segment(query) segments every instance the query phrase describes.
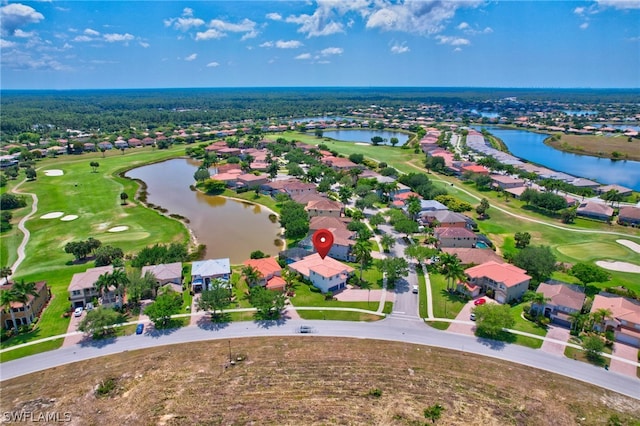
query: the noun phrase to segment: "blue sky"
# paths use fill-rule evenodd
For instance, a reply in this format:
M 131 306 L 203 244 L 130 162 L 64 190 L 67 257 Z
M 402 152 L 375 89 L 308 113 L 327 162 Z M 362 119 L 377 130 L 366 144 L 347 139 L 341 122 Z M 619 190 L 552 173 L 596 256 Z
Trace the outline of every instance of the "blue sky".
M 236 1 L 78 1 L 0 2 L 1 88 L 6 89 L 59 89 L 205 87 L 320 86 L 559 87 L 605 87 L 640 88 L 640 0 L 558 1 L 402 1 L 376 0 Z

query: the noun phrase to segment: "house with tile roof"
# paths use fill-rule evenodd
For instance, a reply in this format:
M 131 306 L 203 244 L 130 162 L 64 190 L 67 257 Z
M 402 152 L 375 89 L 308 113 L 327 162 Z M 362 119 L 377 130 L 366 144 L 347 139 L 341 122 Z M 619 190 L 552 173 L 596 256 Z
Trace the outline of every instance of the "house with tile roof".
M 14 317 L 18 327 L 22 325 L 28 325 L 35 321 L 36 318 L 39 317 L 42 311 L 51 297 L 51 292 L 46 281 L 39 281 L 35 283 L 35 291 L 38 295 L 28 295 L 27 302 L 25 303 L 15 301 L 10 303 L 10 308 L 13 312 Z M 0 324 L 8 329 L 15 327 L 8 307 L 3 307 L 0 311 Z M 4 285 L 0 286 L 0 291 L 10 291 L 14 284 L 9 283 Z
M 74 274 L 68 287 L 69 299 L 73 308 L 84 307 L 95 299 L 101 298 L 101 304 L 109 306 L 115 306 L 122 303 L 120 297 L 115 294 L 115 289 L 107 289 L 103 295 L 99 293 L 95 285 L 101 275 L 113 273 L 114 269 L 113 265 L 108 265 L 100 267 L 90 268 L 85 271 Z
M 489 175 L 492 181 L 492 186 L 504 189 L 520 187 L 524 187 L 526 182 L 522 179 L 509 176 L 501 175 L 493 175 Z
M 318 216 L 322 216 L 341 217 L 343 212 L 343 204 L 339 202 L 327 199 L 322 200 L 317 200 L 309 201 L 306 206 L 305 209 L 310 217 Z
M 182 294 L 183 289 L 182 284 L 183 280 L 182 267 L 182 262 L 174 262 L 168 264 L 148 265 L 142 267 L 141 272 L 143 276 L 148 272 L 152 274 L 155 277 L 157 286 L 162 287 L 168 285 L 175 291 Z
M 614 213 L 614 209 L 606 204 L 586 201 L 580 204 L 576 211 L 577 216 L 587 217 L 588 218 L 607 221 L 611 220 Z
M 631 206 L 620 207 L 618 218 L 618 223 L 623 225 L 640 226 L 640 208 Z
M 504 260 L 491 249 L 476 248 L 444 247 L 440 251 L 453 255 L 456 255 L 460 260 L 460 264 L 471 266 L 477 265 L 491 261 L 499 263 L 504 263 Z
M 493 292 L 493 298 L 500 303 L 507 303 L 521 298 L 527 290 L 531 277 L 525 273 L 527 271 L 510 264 L 491 261 L 469 268 L 464 271 L 468 279 L 469 283 L 480 287 L 484 293 L 489 291 Z
M 260 275 L 260 279 L 257 284 L 273 291 L 284 291 L 286 283 L 281 276 L 282 269 L 275 258 L 271 257 L 266 258 L 245 260 L 244 265 L 246 266 L 250 266 L 256 269 Z
M 439 227 L 434 230 L 434 236 L 438 239 L 437 246 L 438 248 L 447 247 L 454 247 L 470 248 L 475 247 L 477 240 L 477 235 L 466 228 L 454 227 Z
M 556 281 L 551 280 L 539 284 L 536 293 L 541 293 L 549 300 L 541 306 L 534 305 L 532 308 L 537 310 L 542 313 L 554 323 L 570 328 L 572 323 L 570 315 L 571 314 L 582 309 L 586 297 L 584 293 L 584 287 L 577 285 L 573 285 Z
M 349 277 L 354 272 L 354 268 L 340 262 L 327 255 L 323 260 L 318 253 L 314 253 L 295 263 L 291 263 L 288 267 L 293 270 L 299 273 L 306 279 L 310 281 L 312 285 L 319 289 L 323 293 L 339 291 L 346 288 L 346 284 Z
M 592 305 L 591 314 L 601 309 L 606 309 L 611 312 L 611 316 L 605 319 L 599 324 L 595 324 L 595 328 L 600 331 L 613 330 L 616 341 L 640 348 L 640 302 L 605 292 L 602 292 L 595 296 Z
M 195 261 L 192 263 L 191 280 L 192 292 L 200 292 L 209 288 L 210 290 L 212 281 L 219 279 L 227 282 L 230 278 L 231 271 L 229 258 L 222 258 L 218 259 L 211 259 L 200 261 Z

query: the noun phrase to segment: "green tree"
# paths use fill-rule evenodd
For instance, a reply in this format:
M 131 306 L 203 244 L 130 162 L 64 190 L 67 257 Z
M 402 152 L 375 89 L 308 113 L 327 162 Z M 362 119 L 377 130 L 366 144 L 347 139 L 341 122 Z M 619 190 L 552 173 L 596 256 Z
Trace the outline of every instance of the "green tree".
M 526 247 L 530 244 L 531 236 L 528 232 L 516 232 L 514 236 L 515 242 L 515 247 L 519 249 L 522 249 Z
M 482 198 L 481 202 L 480 203 L 476 208 L 476 212 L 480 217 L 480 218 L 484 219 L 488 217 L 487 212 L 491 206 L 486 198 Z
M 218 316 L 216 311 L 221 311 L 229 305 L 231 301 L 231 292 L 227 284 L 221 280 L 217 279 L 212 282 L 211 289 L 203 291 L 198 302 L 199 309 L 207 311 L 212 311 L 212 320 Z
M 210 178 L 210 174 L 207 168 L 203 167 L 199 167 L 195 173 L 194 174 L 194 180 L 198 181 L 199 182 L 203 182 L 208 179 Z
M 375 136 L 371 138 L 371 141 L 374 146 L 376 146 L 383 142 L 385 140 L 381 137 L 379 136 Z
M 127 193 L 126 192 L 122 192 L 120 193 L 121 205 L 125 205 L 127 204 L 127 200 L 129 197 Z
M 396 240 L 392 235 L 388 234 L 384 234 L 380 239 L 380 242 L 385 253 L 388 253 L 392 247 L 396 244 Z
M 391 137 L 389 141 L 392 146 L 394 147 L 399 143 L 399 139 L 396 137 Z
M 491 303 L 490 303 L 474 307 L 472 311 L 476 316 L 476 334 L 492 338 L 496 338 L 500 336 L 504 328 L 511 328 L 515 322 L 511 314 L 509 306 Z
M 171 316 L 179 313 L 182 306 L 182 294 L 169 290 L 157 296 L 156 300 L 145 308 L 144 314 L 148 316 L 156 328 L 160 329 L 168 327 L 171 323 Z
M 542 292 L 536 292 L 529 290 L 524 293 L 523 300 L 531 303 L 531 309 L 535 311 L 538 315 L 542 313 L 541 311 L 544 306 L 547 302 L 551 300 L 550 298 L 546 297 Z
M 414 221 L 416 220 L 417 216 L 422 210 L 421 202 L 419 198 L 413 195 L 408 197 L 407 202 L 407 210 L 411 217 Z
M 155 275 L 150 271 L 146 271 L 144 276 L 139 269 L 132 269 L 127 275 L 127 281 L 125 286 L 128 302 L 137 305 L 140 301 L 145 293 L 152 293 L 155 298 L 156 292 L 157 281 Z
M 17 196 L 6 192 L 0 195 L 0 210 L 9 210 L 24 207 L 26 206 L 26 202 L 23 196 Z
M 384 217 L 381 213 L 377 213 L 369 217 L 368 221 L 371 226 L 375 229 L 380 225 L 384 223 L 386 223 L 386 221 Z
M 575 219 L 576 219 L 577 215 L 576 209 L 570 208 L 568 208 L 561 211 L 561 218 L 563 223 L 567 224 L 574 223 Z
M 338 197 L 343 204 L 347 204 L 350 198 L 353 194 L 351 188 L 345 185 L 341 185 L 338 192 Z
M 590 263 L 580 262 L 577 263 L 569 270 L 570 274 L 574 276 L 580 280 L 582 284 L 586 286 L 588 284 L 594 282 L 605 282 L 610 279 L 610 275 L 607 271 L 600 267 Z
M 411 244 L 405 248 L 404 253 L 405 257 L 415 259 L 419 263 L 423 263 L 427 259 L 431 257 L 436 253 L 436 249 L 431 248 L 415 244 Z
M 260 259 L 268 257 L 269 256 L 260 250 L 257 250 L 250 253 L 250 259 Z
M 527 246 L 516 254 L 513 259 L 513 263 L 520 268 L 524 269 L 537 283 L 542 282 L 550 278 L 551 274 L 555 271 L 556 258 L 551 251 L 550 246 Z
M 257 309 L 256 316 L 257 319 L 270 320 L 279 318 L 284 308 L 285 301 L 284 294 L 268 290 L 260 286 L 250 288 L 249 299 L 250 303 Z
M 409 272 L 409 266 L 405 258 L 399 258 L 393 257 L 382 259 L 377 261 L 377 265 L 378 269 L 386 275 L 387 280 L 387 284 L 389 288 L 393 288 L 398 280 L 403 277 L 407 277 Z
M 360 265 L 360 274 L 359 279 L 361 283 L 362 279 L 364 267 L 372 261 L 371 250 L 369 246 L 368 242 L 363 241 L 359 241 L 353 246 L 352 253 L 356 260 Z
M 15 317 L 15 314 L 11 306 L 16 300 L 16 295 L 13 291 L 9 290 L 0 290 L 0 305 L 2 309 L 9 312 L 11 317 L 12 322 L 16 333 L 18 332 L 18 328 Z
M 11 268 L 6 266 L 0 268 L 0 278 L 6 278 L 12 275 L 13 273 Z
M 582 345 L 586 355 L 588 359 L 594 362 L 600 362 L 602 358 L 601 359 L 601 354 L 604 349 L 605 344 L 603 340 L 598 336 L 588 336 L 583 339 Z
M 31 181 L 36 179 L 37 175 L 37 174 L 36 170 L 32 167 L 27 167 L 29 168 L 25 169 L 25 175 L 27 179 Z
M 99 167 L 100 166 L 98 162 L 94 161 L 91 161 L 90 164 L 91 169 L 92 167 L 92 172 L 96 174 Z
M 118 260 L 116 259 L 124 259 L 124 254 L 122 249 L 108 245 L 98 247 L 95 251 L 95 265 L 96 267 L 108 265 L 112 264 Z
M 439 404 L 434 404 L 425 409 L 424 410 L 424 417 L 429 420 L 431 420 L 431 422 L 435 424 L 437 420 L 439 420 L 442 414 L 442 411 L 444 411 L 444 407 L 443 407 Z
M 242 268 L 241 273 L 249 287 L 252 287 L 258 284 L 262 277 L 261 273 L 254 266 L 247 265 Z
M 225 182 L 213 179 L 207 179 L 202 183 L 202 187 L 204 191 L 208 194 L 219 194 L 223 192 L 226 188 L 226 184 Z
M 410 237 L 410 235 L 418 231 L 418 224 L 414 221 L 407 218 L 394 223 L 394 229 L 399 233 L 403 233 Z
M 123 321 L 121 315 L 113 309 L 100 307 L 86 312 L 86 315 L 80 322 L 78 326 L 78 330 L 96 336 L 104 336 L 112 331 L 111 325 L 112 326 Z
M 303 205 L 292 201 L 284 202 L 281 209 L 280 223 L 285 230 L 285 238 L 303 238 L 309 231 L 309 220 L 308 215 Z

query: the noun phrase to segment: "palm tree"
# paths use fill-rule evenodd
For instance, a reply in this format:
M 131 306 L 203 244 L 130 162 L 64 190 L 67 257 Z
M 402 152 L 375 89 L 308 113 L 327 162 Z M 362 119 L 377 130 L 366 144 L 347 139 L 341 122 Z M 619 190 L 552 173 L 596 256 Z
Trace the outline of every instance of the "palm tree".
M 371 262 L 372 258 L 371 254 L 371 250 L 367 242 L 361 241 L 357 241 L 353 248 L 352 252 L 357 262 L 360 263 L 360 282 L 362 282 L 362 278 L 364 266 L 370 262 Z
M 12 274 L 13 273 L 11 268 L 6 266 L 0 268 L 0 278 L 7 278 L 11 276 Z
M 407 210 L 411 216 L 412 220 L 416 220 L 417 216 L 421 211 L 422 210 L 421 203 L 420 199 L 417 197 L 412 195 L 408 197 L 407 202 Z
M 381 244 L 384 252 L 389 252 L 391 248 L 395 245 L 396 241 L 394 237 L 389 234 L 385 234 L 381 237 L 380 242 Z
M 0 305 L 4 311 L 8 309 L 11 316 L 11 319 L 15 330 L 17 333 L 18 329 L 14 312 L 11 306 L 12 303 L 16 301 L 15 293 L 11 290 L 0 290 Z
M 462 280 L 466 278 L 463 266 L 460 262 L 456 257 L 456 261 L 448 265 L 445 274 L 446 279 L 447 277 L 447 290 L 450 291 L 454 289 L 456 280 Z
M 253 266 L 248 265 L 243 267 L 241 272 L 245 280 L 249 287 L 253 287 L 259 282 L 263 275 Z
M 355 187 L 357 183 L 359 174 L 362 174 L 362 170 L 359 168 L 354 168 L 349 170 L 349 174 L 352 178 L 353 182 L 353 186 Z
M 568 315 L 570 316 L 572 322 L 571 329 L 573 330 L 580 331 L 583 329 L 585 321 L 587 316 L 584 314 L 579 310 L 572 312 Z
M 535 309 L 536 313 L 540 314 L 539 310 L 549 301 L 552 299 L 546 297 L 543 293 L 531 291 L 526 291 L 523 297 L 524 300 L 531 302 L 531 308 L 533 309 L 534 305 L 539 308 Z
M 593 326 L 597 325 L 601 325 L 602 323 L 608 319 L 611 319 L 613 314 L 611 310 L 606 308 L 600 308 L 590 314 L 590 318 Z

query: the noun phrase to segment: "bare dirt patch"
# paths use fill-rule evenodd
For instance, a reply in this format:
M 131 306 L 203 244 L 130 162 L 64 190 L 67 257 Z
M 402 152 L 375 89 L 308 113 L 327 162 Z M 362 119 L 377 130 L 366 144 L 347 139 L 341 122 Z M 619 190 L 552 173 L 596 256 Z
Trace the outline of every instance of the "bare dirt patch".
M 636 253 L 640 253 L 640 244 L 637 243 L 629 240 L 621 239 L 617 239 L 616 242 L 636 252 Z
M 229 343 L 225 340 L 169 346 L 129 352 L 68 365 L 2 382 L 3 396 L 0 402 L 1 412 L 14 411 L 26 406 L 33 407 L 35 411 L 71 412 L 73 424 L 161 424 L 172 425 L 195 424 L 245 424 L 278 425 L 339 424 L 396 425 L 425 424 L 423 409 L 437 403 L 445 407 L 438 424 L 457 425 L 549 424 L 560 425 L 604 425 L 615 414 L 623 424 L 634 424 L 640 420 L 640 406 L 636 400 L 588 384 L 524 366 L 464 353 L 401 343 L 368 340 L 307 337 L 286 337 L 235 339 L 231 341 L 233 357 L 243 359 L 225 369 L 229 355 Z M 97 395 L 96 389 L 106 383 L 115 383 L 107 391 Z M 40 408 L 36 401 L 47 401 L 46 408 Z M 382 391 L 379 397 L 372 394 L 374 388 Z
M 623 272 L 636 273 L 640 273 L 640 265 L 638 265 L 626 262 L 618 261 L 595 261 L 596 265 L 608 270 Z
M 61 217 L 65 215 L 64 214 L 63 212 L 51 212 L 41 216 L 40 219 L 56 219 Z

